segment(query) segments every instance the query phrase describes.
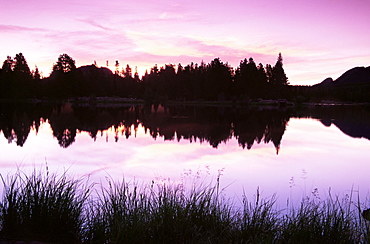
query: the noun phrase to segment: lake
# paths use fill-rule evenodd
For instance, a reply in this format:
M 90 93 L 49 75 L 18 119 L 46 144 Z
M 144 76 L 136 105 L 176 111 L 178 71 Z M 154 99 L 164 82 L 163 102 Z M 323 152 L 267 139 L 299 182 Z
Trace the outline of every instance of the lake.
M 48 167 L 49 171 L 62 173 L 67 170 L 69 175 L 76 177 L 89 176 L 90 181 L 105 184 L 108 179 L 131 181 L 141 184 L 183 184 L 187 185 L 216 182 L 219 177 L 226 196 L 231 198 L 238 204 L 243 193 L 252 200 L 258 188 L 263 197 L 271 197 L 274 193 L 278 198 L 278 206 L 285 207 L 289 198 L 290 203 L 299 202 L 304 197 L 325 199 L 330 195 L 344 197 L 359 193 L 362 201 L 369 199 L 370 145 L 370 107 L 350 106 L 315 106 L 298 109 L 266 107 L 188 106 L 182 105 L 162 107 L 125 104 L 42 104 L 14 104 L 0 103 L 0 173 L 4 177 L 15 172 L 19 168 L 25 172 Z

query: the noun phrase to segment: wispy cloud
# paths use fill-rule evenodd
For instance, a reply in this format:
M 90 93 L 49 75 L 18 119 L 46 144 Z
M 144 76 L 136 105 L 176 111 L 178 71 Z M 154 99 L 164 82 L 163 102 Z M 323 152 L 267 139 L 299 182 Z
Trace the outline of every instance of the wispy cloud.
M 79 21 L 90 25 L 101 29 L 103 30 L 110 31 L 114 31 L 115 29 L 104 26 L 100 24 L 94 20 L 88 19 L 76 19 Z
M 224 40 L 204 39 L 193 37 L 180 36 L 180 35 L 173 36 L 169 35 L 165 37 L 156 35 L 152 35 L 141 33 L 129 33 L 128 36 L 135 43 L 138 48 L 135 53 L 136 59 L 142 59 L 145 57 L 150 57 L 150 60 L 155 60 L 156 63 L 166 59 L 165 63 L 190 62 L 195 62 L 203 60 L 207 62 L 219 56 L 224 62 L 229 62 L 232 66 L 237 66 L 241 59 L 253 57 L 255 62 L 270 63 L 275 62 L 275 58 L 278 53 L 272 55 L 261 52 L 253 52 L 252 50 L 236 48 L 233 41 Z
M 122 59 L 128 56 L 136 46 L 131 40 L 126 37 L 125 33 L 117 31 L 107 31 L 100 29 L 93 31 L 67 31 L 61 32 L 55 31 L 47 33 L 43 36 L 42 41 L 45 46 L 52 47 L 49 52 L 51 62 L 57 58 L 60 53 L 68 53 L 71 57 L 75 59 L 78 66 L 93 63 L 95 59 L 99 64 L 103 64 L 107 60 L 115 60 Z M 58 45 L 54 44 L 58 43 Z
M 37 31 L 38 32 L 43 32 L 47 31 L 47 29 L 41 28 L 34 28 L 21 26 L 15 25 L 4 25 L 0 24 L 0 32 L 18 32 L 22 31 L 33 32 Z

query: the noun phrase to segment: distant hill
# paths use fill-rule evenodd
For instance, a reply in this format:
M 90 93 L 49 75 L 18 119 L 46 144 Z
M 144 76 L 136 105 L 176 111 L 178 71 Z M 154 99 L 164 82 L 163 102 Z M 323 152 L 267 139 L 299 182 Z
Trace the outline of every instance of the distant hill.
M 313 86 L 315 87 L 320 86 L 341 85 L 347 84 L 354 85 L 360 83 L 370 83 L 370 66 L 368 67 L 356 67 L 349 70 L 344 73 L 338 78 L 334 80 L 330 77 L 319 83 Z
M 347 71 L 334 81 L 335 84 L 357 83 L 370 83 L 370 66 L 368 67 L 356 67 L 351 69 Z
M 74 74 L 78 75 L 79 79 L 90 80 L 102 80 L 100 79 L 106 80 L 111 79 L 114 75 L 110 69 L 103 67 L 97 67 L 94 65 L 85 65 L 87 66 L 82 66 L 75 69 Z M 52 72 L 51 76 L 50 77 L 51 80 L 60 79 L 60 73 L 56 72 Z
M 101 67 L 99 68 L 94 65 L 85 65 L 87 66 L 82 66 L 76 69 L 77 72 L 81 75 L 83 79 L 91 80 L 102 79 L 112 79 L 113 75 L 114 76 L 111 70 L 107 68 L 103 67 Z
M 370 66 L 368 67 L 356 67 L 349 70 L 342 74 L 340 77 L 335 80 L 329 77 L 320 83 L 312 86 L 313 93 L 320 97 L 324 99 L 338 99 L 343 101 L 362 102 L 370 102 Z

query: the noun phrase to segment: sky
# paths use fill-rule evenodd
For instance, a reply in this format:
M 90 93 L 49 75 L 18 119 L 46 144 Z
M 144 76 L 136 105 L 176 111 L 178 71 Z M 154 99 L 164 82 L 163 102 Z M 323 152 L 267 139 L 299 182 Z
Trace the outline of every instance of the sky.
M 151 1 L 147 0 L 106 1 L 90 0 L 66 0 L 62 1 L 46 0 L 20 0 L 14 1 L 0 0 L 0 62 L 21 52 L 25 57 L 31 69 L 39 68 L 45 77 L 49 76 L 53 65 L 60 54 L 67 53 L 75 60 L 77 66 L 90 65 L 96 61 L 98 66 L 106 66 L 106 62 L 113 70 L 116 59 L 123 68 L 128 64 L 141 75 L 155 65 L 199 63 L 203 61 L 208 63 L 216 57 L 236 68 L 242 59 L 251 57 L 258 63 L 275 65 L 279 51 L 283 57 L 284 69 L 291 85 L 310 85 L 318 83 L 328 77 L 335 79 L 350 68 L 370 65 L 370 28 L 370 0 L 265 0 L 261 1 L 239 0 L 186 1 L 172 0 Z

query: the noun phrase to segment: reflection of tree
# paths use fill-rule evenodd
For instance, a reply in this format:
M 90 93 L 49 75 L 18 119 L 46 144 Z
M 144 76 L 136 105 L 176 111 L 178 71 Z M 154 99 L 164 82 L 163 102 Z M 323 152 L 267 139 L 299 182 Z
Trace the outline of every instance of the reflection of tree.
M 250 149 L 255 142 L 259 143 L 262 141 L 266 143 L 272 141 L 278 151 L 281 139 L 284 133 L 286 124 L 289 119 L 289 112 L 282 112 L 275 110 L 263 110 L 247 111 L 243 113 L 230 108 L 212 107 L 188 107 L 171 107 L 167 110 L 162 108 L 155 112 L 147 112 L 142 121 L 145 128 L 149 130 L 150 135 L 154 138 L 161 136 L 165 139 L 173 140 L 175 133 L 178 141 L 185 139 L 191 141 L 208 142 L 212 147 L 217 148 L 221 142 L 225 143 L 234 136 L 241 147 Z
M 70 104 L 66 103 L 68 104 L 63 105 L 60 109 L 54 110 L 50 117 L 50 121 L 49 122 L 51 127 L 53 131 L 53 136 L 57 138 L 58 142 L 61 147 L 66 148 L 72 144 L 75 140 L 76 134 L 76 121 L 73 110 Z
M 76 130 L 71 130 L 67 128 L 61 132 L 61 133 L 57 131 L 54 131 L 53 135 L 57 138 L 58 142 L 61 147 L 66 148 L 72 144 L 75 140 L 76 134 Z
M 257 143 L 260 143 L 266 131 L 266 123 L 262 121 L 260 121 L 264 119 L 259 117 L 255 115 L 257 114 L 249 113 L 242 116 L 237 120 L 235 120 L 234 129 L 234 134 L 238 141 L 239 145 L 241 145 L 244 149 L 246 145 L 248 150 L 249 148 L 250 150 L 255 141 L 257 141 Z
M 272 141 L 276 149 L 276 153 L 277 155 L 280 149 L 280 145 L 282 138 L 283 135 L 285 131 L 286 125 L 289 119 L 289 117 L 287 118 L 282 118 L 276 119 L 276 116 L 272 123 L 271 123 L 267 125 L 266 130 L 264 142 L 267 143 L 271 141 Z
M 255 143 L 272 143 L 278 154 L 282 138 L 292 111 L 285 111 L 261 109 L 220 107 L 172 106 L 171 107 L 151 106 L 145 107 L 141 106 L 121 105 L 113 107 L 87 106 L 66 104 L 62 106 L 46 104 L 42 105 L 23 104 L 19 105 L 0 104 L 0 130 L 9 143 L 15 141 L 18 146 L 23 146 L 26 141 L 31 129 L 38 130 L 41 121 L 49 121 L 54 136 L 61 147 L 66 148 L 73 144 L 79 131 L 85 131 L 94 139 L 102 135 L 108 136 L 104 131 L 112 128 L 116 143 L 122 137 L 127 139 L 132 136 L 136 136 L 136 132 L 140 123 L 144 127 L 145 131 L 154 139 L 161 137 L 165 140 L 187 140 L 191 142 L 207 143 L 215 148 L 233 138 L 237 140 L 238 144 L 243 148 L 251 149 Z M 299 115 L 294 116 L 302 117 L 309 116 L 320 119 L 328 126 L 333 123 L 349 136 L 370 138 L 370 112 L 364 109 L 336 107 L 334 108 L 319 108 L 302 110 Z
M 33 120 L 28 112 L 27 106 L 18 108 L 14 106 L 7 104 L 1 104 L 0 113 L 3 115 L 0 124 L 0 128 L 3 132 L 4 136 L 10 144 L 15 138 L 17 146 L 23 146 L 29 134 L 30 130 L 33 125 Z
M 221 126 L 216 126 L 212 128 L 209 132 L 208 140 L 211 146 L 215 148 L 217 148 L 220 143 L 223 142 L 227 142 L 231 137 L 231 130 L 230 126 L 226 125 L 219 125 Z
M 263 141 L 265 143 L 269 143 L 271 140 L 278 152 L 280 145 L 281 140 L 285 130 L 287 122 L 289 119 L 289 114 L 288 112 L 273 110 L 260 110 L 258 111 L 249 111 L 244 114 L 239 115 L 235 120 L 234 125 L 234 135 L 237 139 L 239 144 L 244 148 L 251 149 L 254 143 L 257 142 L 258 144 Z
M 115 140 L 118 141 L 118 127 L 122 131 L 122 135 L 124 134 L 127 139 L 131 134 L 131 127 L 133 124 L 135 129 L 139 125 L 137 121 L 139 120 L 138 114 L 139 106 L 124 106 L 122 107 L 111 108 L 83 107 L 74 107 L 74 112 L 76 119 L 76 127 L 81 131 L 85 131 L 89 132 L 90 136 L 95 140 L 99 132 L 101 132 L 113 127 L 115 132 L 116 136 Z
M 95 141 L 99 133 L 102 137 L 104 131 L 105 131 L 112 127 L 115 133 L 114 140 L 117 142 L 119 138 L 118 133 L 120 132 L 128 139 L 131 135 L 131 127 L 133 124 L 136 132 L 139 122 L 138 114 L 139 106 L 106 107 L 86 106 L 73 106 L 70 104 L 66 104 L 59 110 L 54 111 L 50 118 L 50 124 L 52 128 L 53 134 L 57 139 L 59 143 L 62 147 L 69 147 L 75 140 L 77 131 L 86 131 Z
M 31 123 L 26 123 L 30 121 L 29 120 L 25 118 L 23 118 L 24 120 L 21 119 L 17 120 L 14 126 L 14 133 L 16 136 L 16 141 L 18 146 L 23 146 L 27 138 L 30 131 Z

